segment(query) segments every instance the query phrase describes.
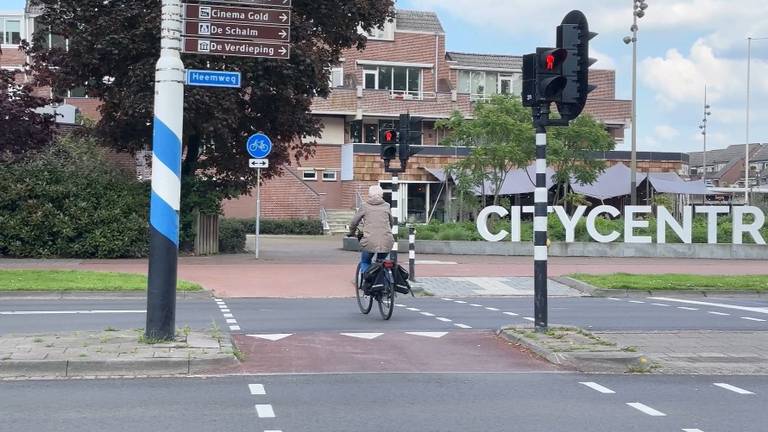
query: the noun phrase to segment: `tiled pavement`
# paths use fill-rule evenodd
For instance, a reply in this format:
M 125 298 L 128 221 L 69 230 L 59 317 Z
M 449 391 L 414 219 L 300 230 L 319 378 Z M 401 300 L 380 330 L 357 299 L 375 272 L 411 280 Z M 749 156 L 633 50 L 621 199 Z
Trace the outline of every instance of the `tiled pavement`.
M 426 277 L 417 279 L 424 290 L 436 296 L 460 297 L 479 296 L 532 296 L 534 292 L 534 278 L 530 277 Z M 553 296 L 582 296 L 580 292 L 555 281 L 549 280 L 548 285 L 548 295 Z

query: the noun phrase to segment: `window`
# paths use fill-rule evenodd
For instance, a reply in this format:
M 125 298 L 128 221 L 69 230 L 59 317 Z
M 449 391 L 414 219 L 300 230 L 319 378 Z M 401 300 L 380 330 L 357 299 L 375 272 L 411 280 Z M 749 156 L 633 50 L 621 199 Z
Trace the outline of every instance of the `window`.
M 329 86 L 332 88 L 344 87 L 344 74 L 343 67 L 333 67 L 330 71 L 330 78 L 329 76 L 330 81 Z
M 364 142 L 366 143 L 373 144 L 378 143 L 378 125 L 374 124 L 364 124 Z
M 507 75 L 501 75 L 499 78 L 499 94 L 504 95 L 514 95 L 514 88 L 513 84 L 514 80 L 513 76 Z
M 363 126 L 362 121 L 354 121 L 350 123 L 350 138 L 352 143 L 362 143 L 362 130 Z
M 380 40 L 394 40 L 395 22 L 392 20 L 386 22 L 382 28 L 375 28 L 365 34 L 369 39 Z
M 472 99 L 479 99 L 489 97 L 498 94 L 512 94 L 512 88 L 513 80 L 512 76 L 498 76 L 500 74 L 481 71 L 469 71 L 463 70 L 459 72 L 459 92 L 462 93 L 470 94 Z
M 311 170 L 304 170 L 302 173 L 302 179 L 305 180 L 314 181 L 312 180 L 317 180 L 317 172 L 313 169 L 309 169 Z
M 366 68 L 364 71 L 364 89 L 378 89 L 378 70 L 375 68 Z
M 17 19 L 0 18 L 0 43 L 6 45 L 19 45 L 21 41 L 21 21 Z
M 55 96 L 63 98 L 88 98 L 85 87 L 77 87 L 70 90 L 58 90 L 54 92 Z
M 337 172 L 335 171 L 324 171 L 323 174 L 323 181 L 328 181 L 333 182 L 337 180 Z
M 366 89 L 390 90 L 400 94 L 406 94 L 418 98 L 421 94 L 422 69 L 418 68 L 413 68 L 394 66 L 374 66 L 364 68 L 364 84 Z

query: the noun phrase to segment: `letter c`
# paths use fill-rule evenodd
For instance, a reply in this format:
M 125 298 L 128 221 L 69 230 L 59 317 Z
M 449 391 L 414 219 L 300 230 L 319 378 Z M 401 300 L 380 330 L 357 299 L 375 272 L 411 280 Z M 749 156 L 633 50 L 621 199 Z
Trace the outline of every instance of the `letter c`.
M 496 214 L 501 217 L 505 217 L 509 214 L 508 210 L 500 206 L 490 206 L 483 209 L 478 215 L 476 223 L 478 231 L 483 239 L 489 242 L 498 242 L 504 240 L 509 234 L 505 229 L 495 235 L 490 233 L 487 226 L 488 217 L 492 214 Z

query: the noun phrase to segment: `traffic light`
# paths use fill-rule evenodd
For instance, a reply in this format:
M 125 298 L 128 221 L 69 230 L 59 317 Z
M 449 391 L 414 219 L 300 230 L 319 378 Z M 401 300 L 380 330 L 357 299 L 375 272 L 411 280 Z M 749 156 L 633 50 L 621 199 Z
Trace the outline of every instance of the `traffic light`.
M 398 154 L 398 132 L 393 129 L 383 129 L 380 133 L 380 142 L 381 146 L 380 150 L 382 159 L 388 161 L 396 158 Z
M 558 111 L 562 119 L 569 121 L 575 119 L 582 111 L 586 103 L 588 94 L 596 88 L 588 83 L 588 69 L 597 61 L 589 57 L 589 41 L 598 35 L 589 31 L 587 19 L 582 12 L 575 10 L 566 15 L 562 23 L 557 29 L 557 46 L 567 51 L 568 55 L 562 69 L 562 73 L 566 80 L 566 84 L 561 97 L 557 103 Z
M 524 106 L 530 107 L 553 102 L 558 102 L 567 83 L 566 79 L 563 75 L 563 67 L 568 57 L 568 51 L 558 48 L 540 48 L 536 48 L 536 54 L 523 55 L 523 86 L 522 97 Z
M 412 156 L 419 152 L 421 149 L 414 149 L 409 146 L 414 145 L 421 145 L 422 131 L 422 127 L 423 117 L 413 117 L 408 114 L 400 114 L 400 134 L 399 157 L 401 161 L 406 161 Z

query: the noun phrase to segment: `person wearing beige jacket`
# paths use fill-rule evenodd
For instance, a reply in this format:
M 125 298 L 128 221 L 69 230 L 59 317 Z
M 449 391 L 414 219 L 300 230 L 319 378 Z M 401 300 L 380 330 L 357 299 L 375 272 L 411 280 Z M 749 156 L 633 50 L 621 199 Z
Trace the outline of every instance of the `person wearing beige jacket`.
M 392 234 L 392 218 L 390 205 L 383 198 L 383 191 L 380 186 L 374 185 L 369 188 L 368 198 L 352 219 L 350 226 L 350 235 L 354 235 L 357 228 L 362 225 L 362 236 L 360 240 L 361 252 L 361 272 L 365 272 L 370 266 L 375 254 L 378 260 L 385 259 L 391 250 L 394 243 L 394 238 Z

